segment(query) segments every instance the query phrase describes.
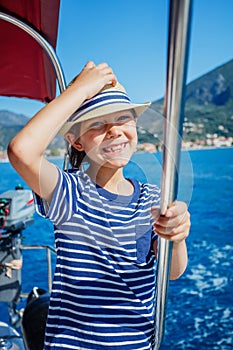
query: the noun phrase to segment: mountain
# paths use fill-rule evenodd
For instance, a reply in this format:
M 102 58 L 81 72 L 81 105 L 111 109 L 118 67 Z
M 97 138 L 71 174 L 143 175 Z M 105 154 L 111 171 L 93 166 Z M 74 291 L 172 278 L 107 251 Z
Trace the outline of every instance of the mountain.
M 3 110 L 4 111 L 0 111 L 0 151 L 5 150 L 11 138 L 27 123 L 28 119 L 28 118 L 21 114 L 15 114 L 15 113 Z
M 230 61 L 205 74 L 191 82 L 187 85 L 186 90 L 184 121 L 184 131 L 183 136 L 185 140 L 204 140 L 208 134 L 228 137 L 233 136 L 233 60 Z M 153 102 L 147 113 L 140 118 L 138 124 L 139 143 L 149 142 L 154 143 L 158 143 L 162 141 L 163 119 L 163 107 L 164 99 Z M 27 122 L 28 118 L 21 114 L 17 114 L 7 111 L 0 111 L 0 149 L 6 149 L 8 144 L 11 139 Z M 58 135 L 50 145 L 50 148 L 64 147 L 64 140 Z
M 15 126 L 21 127 L 25 125 L 28 121 L 30 119 L 22 114 L 16 114 L 12 112 L 3 110 L 1 111 L 0 112 L 0 125 L 4 125 L 5 128 Z
M 30 119 L 22 114 L 17 114 L 9 111 L 3 110 L 1 111 L 0 112 L 0 152 L 6 150 L 7 146 L 10 141 L 23 127 L 29 120 Z M 50 148 L 57 148 L 64 147 L 65 143 L 62 137 L 58 135 L 54 139 L 51 143 L 49 147 Z
M 199 130 L 202 129 L 202 135 L 211 134 L 217 134 L 220 136 L 233 136 L 233 60 L 232 60 L 224 64 L 190 83 L 187 87 L 186 94 L 186 105 L 185 112 L 186 122 L 194 123 L 200 126 Z M 197 135 L 194 131 L 192 136 Z
M 230 61 L 222 65 L 200 77 L 189 83 L 186 87 L 184 119 L 184 131 L 183 136 L 185 140 L 200 139 L 205 139 L 207 134 L 229 137 L 233 137 L 233 60 Z M 151 107 L 152 111 L 146 121 L 146 122 L 141 121 L 141 122 L 146 130 L 150 130 L 151 134 L 158 134 L 161 139 L 162 126 L 162 117 L 160 117 L 161 123 L 157 123 L 159 119 L 158 115 L 163 113 L 163 106 L 164 100 L 160 98 L 160 100 L 153 102 Z M 158 128 L 158 124 L 161 126 Z

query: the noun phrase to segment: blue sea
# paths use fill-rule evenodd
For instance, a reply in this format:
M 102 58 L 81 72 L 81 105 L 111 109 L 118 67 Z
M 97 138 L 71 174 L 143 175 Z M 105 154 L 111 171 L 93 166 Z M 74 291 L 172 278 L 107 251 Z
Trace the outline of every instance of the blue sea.
M 185 349 L 212 350 L 226 350 L 233 349 L 233 214 L 233 147 L 223 149 L 193 150 L 189 152 L 182 151 L 181 161 L 178 199 L 188 202 L 192 223 L 190 235 L 187 240 L 189 255 L 189 263 L 186 271 L 180 279 L 170 282 L 166 318 L 166 325 L 163 343 L 160 349 L 179 350 Z M 160 184 L 161 174 L 161 153 L 153 154 L 135 154 L 131 162 L 125 170 L 127 176 Z M 28 293 L 34 285 L 47 289 L 45 274 L 46 275 L 45 254 L 34 252 L 24 251 L 23 282 L 23 291 Z M 35 214 L 35 223 L 23 231 L 23 244 L 48 244 L 53 246 L 53 232 L 51 224 Z M 19 183 L 24 184 L 17 173 L 13 170 L 9 163 L 0 163 L 0 193 L 13 188 Z M 0 321 L 7 321 L 7 305 L 0 302 Z M 62 167 L 62 160 L 58 159 L 53 161 Z

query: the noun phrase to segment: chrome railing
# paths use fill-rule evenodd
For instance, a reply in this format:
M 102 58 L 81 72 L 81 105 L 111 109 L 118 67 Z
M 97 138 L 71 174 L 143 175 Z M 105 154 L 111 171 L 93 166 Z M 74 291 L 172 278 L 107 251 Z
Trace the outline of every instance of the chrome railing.
M 51 292 L 52 288 L 52 278 L 53 280 L 52 273 L 52 268 L 51 253 L 57 254 L 56 253 L 55 249 L 49 246 L 45 245 L 21 245 L 20 248 L 22 250 L 45 250 L 46 252 L 47 270 L 47 275 L 48 291 Z M 27 297 L 29 293 L 22 292 L 21 295 L 21 297 Z
M 53 68 L 55 72 L 60 92 L 63 92 L 66 88 L 66 82 L 63 70 L 56 53 L 52 46 L 35 30 L 25 23 L 18 19 L 12 16 L 2 12 L 0 12 L 0 19 L 1 19 L 10 23 L 18 27 L 30 35 L 41 47 L 50 59 Z M 66 141 L 66 151 L 64 157 L 63 169 L 66 170 L 68 169 L 69 160 L 68 153 L 68 144 Z
M 191 0 L 170 0 L 169 27 L 168 47 L 167 70 L 166 88 L 164 109 L 163 160 L 163 173 L 161 187 L 161 214 L 164 214 L 168 205 L 172 203 L 177 197 L 178 179 L 179 163 L 183 122 L 183 117 L 187 63 L 189 37 L 190 29 L 191 7 Z M 163 339 L 169 280 L 172 251 L 172 243 L 164 239 L 159 238 L 157 277 L 156 281 L 157 289 L 156 302 L 155 325 L 155 350 L 159 349 Z
M 60 91 L 63 92 L 66 88 L 66 86 L 65 77 L 60 63 L 54 49 L 53 48 L 38 32 L 25 23 L 18 19 L 5 13 L 1 12 L 0 13 L 0 19 L 1 19 L 10 23 L 20 28 L 31 36 L 42 48 L 49 58 L 55 71 Z

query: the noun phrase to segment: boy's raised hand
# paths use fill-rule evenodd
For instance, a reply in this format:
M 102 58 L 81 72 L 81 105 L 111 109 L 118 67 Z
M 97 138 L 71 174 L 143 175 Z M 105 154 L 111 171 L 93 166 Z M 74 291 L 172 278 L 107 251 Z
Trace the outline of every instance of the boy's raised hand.
M 93 62 L 89 60 L 80 73 L 72 80 L 68 87 L 70 89 L 78 89 L 84 96 L 84 100 L 89 99 L 96 95 L 100 90 L 104 88 L 105 85 L 110 85 L 115 86 L 117 82 L 117 79 L 111 67 L 109 67 L 107 63 L 101 63 L 97 65 Z

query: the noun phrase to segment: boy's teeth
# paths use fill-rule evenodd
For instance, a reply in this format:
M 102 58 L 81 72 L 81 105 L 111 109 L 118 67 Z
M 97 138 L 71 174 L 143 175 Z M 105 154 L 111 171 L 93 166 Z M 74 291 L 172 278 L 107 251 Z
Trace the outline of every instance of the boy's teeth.
M 118 145 L 106 148 L 105 149 L 106 152 L 112 152 L 120 150 L 124 147 L 125 147 L 125 144 L 120 144 L 122 145 Z

